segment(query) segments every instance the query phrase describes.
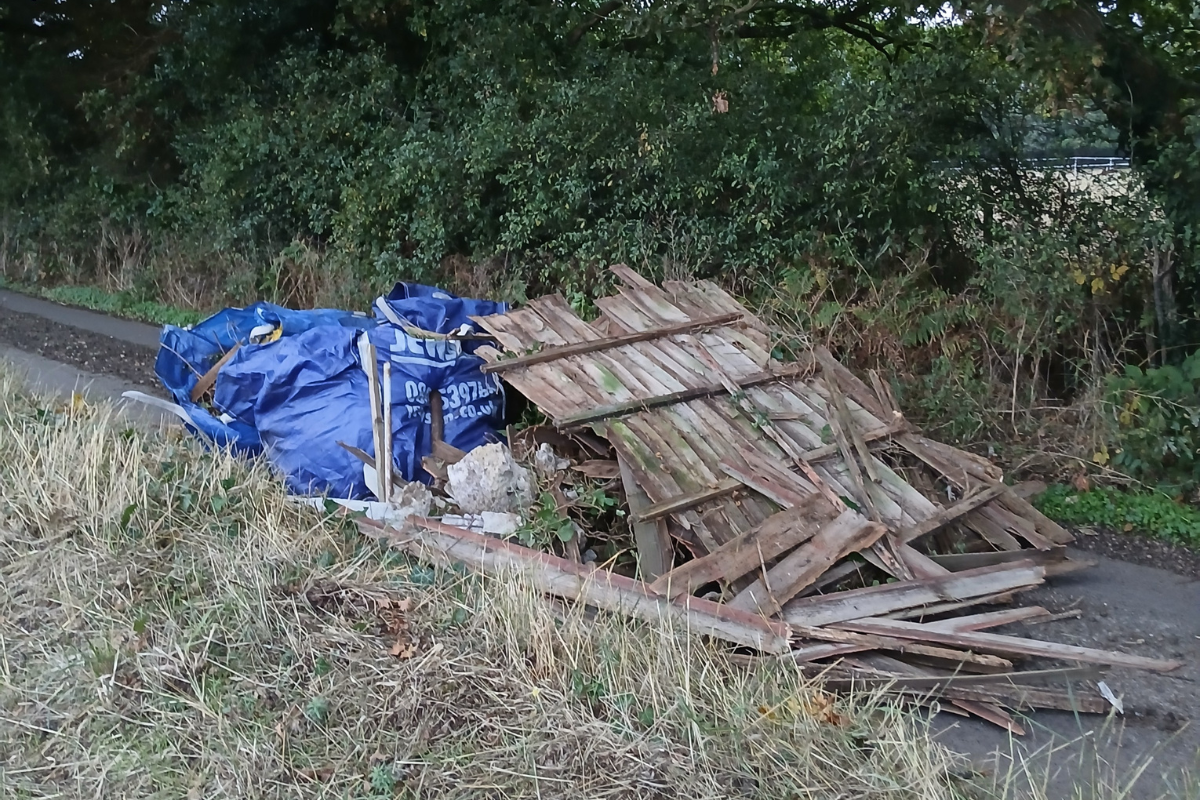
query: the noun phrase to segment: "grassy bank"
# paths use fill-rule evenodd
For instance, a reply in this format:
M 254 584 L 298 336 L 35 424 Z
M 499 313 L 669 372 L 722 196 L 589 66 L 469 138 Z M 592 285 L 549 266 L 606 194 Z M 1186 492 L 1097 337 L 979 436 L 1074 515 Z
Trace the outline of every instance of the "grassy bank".
M 515 576 L 503 581 L 481 581 L 452 573 L 436 573 L 361 538 L 349 524 L 291 506 L 279 485 L 264 469 L 205 451 L 180 434 L 131 430 L 105 407 L 59 406 L 31 397 L 0 370 L 0 738 L 0 795 L 7 797 L 690 797 L 825 797 L 952 798 L 976 794 L 957 777 L 963 764 L 932 740 L 924 722 L 866 696 L 830 700 L 785 663 L 744 668 L 686 633 L 609 618 L 587 621 L 578 609 L 551 606 Z

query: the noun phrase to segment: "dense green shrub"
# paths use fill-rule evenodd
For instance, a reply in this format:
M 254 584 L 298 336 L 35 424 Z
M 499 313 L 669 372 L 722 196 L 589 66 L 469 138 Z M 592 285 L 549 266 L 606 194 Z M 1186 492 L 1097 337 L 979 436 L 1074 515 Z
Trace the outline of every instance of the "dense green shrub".
M 1180 364 L 1144 369 L 1131 365 L 1126 366 L 1123 375 L 1112 379 L 1110 389 L 1119 428 L 1116 452 L 1112 459 L 1114 466 L 1149 484 L 1161 486 L 1168 491 L 1192 493 L 1200 486 L 1200 350 L 1193 353 Z

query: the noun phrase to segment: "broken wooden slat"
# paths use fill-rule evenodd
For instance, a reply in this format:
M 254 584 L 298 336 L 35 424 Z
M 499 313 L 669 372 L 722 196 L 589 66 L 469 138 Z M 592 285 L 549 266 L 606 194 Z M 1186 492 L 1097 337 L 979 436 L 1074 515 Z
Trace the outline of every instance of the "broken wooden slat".
M 1001 672 L 1012 671 L 1012 662 L 1002 657 L 927 644 L 902 638 L 883 635 L 867 634 L 833 628 L 807 627 L 793 626 L 794 634 L 800 638 L 815 639 L 828 644 L 802 647 L 792 651 L 790 655 L 793 660 L 800 662 L 857 652 L 881 650 L 931 657 L 950 663 L 973 666 L 991 672 Z
M 832 373 L 826 372 L 826 385 L 829 390 L 836 418 L 843 433 L 848 436 L 856 451 L 867 478 L 877 483 L 880 481 L 880 476 L 876 470 L 873 457 L 866 444 L 861 433 L 855 425 L 846 404 L 845 399 Z
M 886 529 L 881 525 L 871 522 L 855 512 L 846 509 L 839 517 L 816 533 L 811 540 L 788 555 L 730 601 L 730 607 L 759 612 L 767 616 L 773 616 L 781 612 L 784 604 L 818 578 L 839 560 L 849 554 L 869 547 L 885 533 Z
M 384 362 L 382 369 L 382 450 L 379 454 L 378 464 L 382 465 L 382 483 L 384 494 L 381 499 L 385 502 L 391 502 L 394 474 L 394 461 L 392 415 L 392 396 L 393 390 L 391 360 Z
M 719 580 L 732 581 L 773 560 L 793 547 L 811 538 L 822 524 L 833 518 L 833 513 L 820 497 L 812 496 L 798 507 L 777 513 L 750 531 L 723 545 L 711 553 L 682 565 L 656 580 L 650 587 L 653 592 L 674 598 L 685 592 L 690 593 L 701 586 Z
M 931 617 L 954 612 L 970 607 L 982 605 L 1011 604 L 1013 597 L 1014 591 L 1007 591 L 956 602 L 935 603 L 931 605 L 921 606 L 880 615 L 880 617 L 891 619 L 906 619 L 921 621 L 925 617 Z
M 968 497 L 964 498 L 953 505 L 938 512 L 933 516 L 910 528 L 899 531 L 898 536 L 903 543 L 911 542 L 944 526 L 996 498 L 1006 491 L 1007 487 L 1003 484 L 998 484 Z
M 726 461 L 722 461 L 719 465 L 723 472 L 747 487 L 756 491 L 784 508 L 789 508 L 802 504 L 808 495 L 799 493 L 796 486 L 790 482 L 783 484 L 772 474 L 757 473 L 740 469 Z
M 1025 731 L 1005 710 L 994 704 L 958 699 L 949 699 L 949 705 L 944 707 L 976 716 L 1011 732 L 1015 735 L 1024 735 Z M 904 676 L 894 680 L 902 681 L 911 680 L 923 680 L 938 676 L 934 670 L 910 664 L 881 654 L 870 657 L 870 668 L 872 672 L 878 672 L 874 665 L 878 662 L 884 662 L 888 671 L 897 672 Z M 894 690 L 897 685 L 894 681 L 887 685 Z M 960 675 L 952 677 L 964 677 Z
M 997 516 L 994 509 L 988 506 L 977 509 L 964 522 L 969 528 L 977 533 L 994 548 L 1004 551 L 1022 551 L 1023 547 L 1019 540 L 1008 531 L 1004 520 Z
M 692 494 L 684 495 L 650 506 L 639 515 L 640 519 L 654 519 L 692 508 L 707 502 L 721 498 L 741 488 L 744 484 L 737 479 L 722 480 L 711 487 Z M 810 464 L 837 454 L 837 444 L 819 447 L 802 453 L 804 460 Z M 872 440 L 884 438 L 895 432 L 892 428 L 878 430 L 865 436 Z
M 814 353 L 823 367 L 830 371 L 844 393 L 850 397 L 867 411 L 881 421 L 891 421 L 891 415 L 861 380 L 854 376 L 852 372 L 834 358 L 829 350 L 821 344 L 814 348 Z
M 1026 498 L 1010 492 L 1001 498 L 1001 502 L 1011 511 L 1020 517 L 1031 521 L 1035 526 L 1039 534 L 1055 544 L 1066 545 L 1074 541 L 1074 535 L 1037 510 Z
M 939 602 L 955 602 L 1033 586 L 1042 583 L 1044 572 L 1041 567 L 1028 563 L 987 567 L 935 578 L 886 584 L 794 600 L 785 606 L 783 618 L 791 624 L 818 626 L 879 615 Z
M 382 400 L 379 378 L 379 369 L 376 348 L 366 335 L 360 337 L 358 344 L 360 358 L 367 377 L 367 382 L 375 466 L 375 486 L 370 487 L 377 500 L 386 501 L 390 487 L 385 486 L 383 482 L 385 474 L 382 464 L 384 441 Z
M 863 680 L 870 681 L 877 679 L 879 683 L 891 682 L 898 686 L 915 689 L 935 690 L 940 687 L 949 685 L 983 687 L 994 685 L 1051 679 L 1070 681 L 1091 680 L 1102 676 L 1102 670 L 1096 665 L 1085 665 L 1016 671 L 1004 673 L 958 673 L 937 671 L 931 668 L 916 666 L 881 653 L 855 657 L 854 662 L 860 660 L 873 671 L 861 676 Z M 843 664 L 852 660 L 844 659 Z
M 443 441 L 435 439 L 432 443 L 432 450 L 431 455 L 436 459 L 448 465 L 457 463 L 463 459 L 468 453 Z
M 1110 651 L 981 632 L 949 632 L 932 629 L 928 625 L 896 620 L 864 619 L 838 623 L 839 629 L 862 633 L 908 639 L 915 641 L 928 642 L 1004 655 L 1037 656 L 1056 659 L 1080 661 L 1164 672 L 1180 668 L 1181 662 L 1173 660 L 1162 660 Z
M 690 333 L 736 322 L 744 316 L 740 313 L 729 313 L 709 318 L 605 338 L 550 347 L 539 351 L 485 364 L 480 368 L 486 373 L 503 372 L 578 355 L 588 354 L 663 337 Z M 489 319 L 485 317 L 475 320 L 486 327 Z
M 936 554 L 929 557 L 934 561 L 952 571 L 956 572 L 968 569 L 1027 560 L 1043 566 L 1048 577 L 1063 574 L 1092 566 L 1097 562 L 1085 559 L 1068 559 L 1065 548 L 1057 547 L 1048 551 L 1025 549 L 1008 551 L 973 553 Z
M 956 632 L 975 631 L 1052 616 L 1050 612 L 1039 606 L 1030 606 L 968 615 L 942 620 L 920 623 L 932 629 Z
M 214 387 L 220 370 L 231 360 L 241 347 L 241 342 L 235 342 L 232 348 L 221 356 L 211 368 L 198 378 L 197 382 L 190 392 L 190 397 L 193 403 L 198 403 Z
M 652 581 L 670 571 L 673 567 L 674 549 L 665 521 L 661 520 L 646 522 L 630 522 L 637 548 L 639 577 L 644 581 Z M 650 502 L 644 491 L 637 483 L 632 472 L 625 461 L 618 456 L 618 467 L 630 509 L 635 513 L 638 508 L 647 506 Z
M 923 696 L 933 694 L 943 699 L 989 704 L 998 703 L 1020 710 L 1044 709 L 1074 711 L 1085 713 L 1103 713 L 1108 710 L 1108 703 L 1103 699 L 1081 691 L 1071 692 L 1056 689 L 1000 682 L 994 684 L 977 686 L 948 684 L 931 688 L 919 685 L 910 686 L 897 679 L 889 688 L 887 679 L 879 677 L 864 678 L 834 678 L 826 682 L 827 687 L 836 690 L 846 690 L 868 686 L 876 686 L 888 694 Z
M 894 538 L 894 534 L 889 534 L 896 554 L 913 575 L 915 579 L 937 578 L 949 574 L 950 570 L 936 563 L 925 554 L 908 545 L 898 543 Z
M 561 429 L 569 429 L 584 426 L 598 421 L 698 399 L 727 393 L 729 389 L 726 385 L 718 383 L 683 390 L 604 406 L 553 419 L 555 426 Z M 738 379 L 736 383 L 741 389 L 804 375 L 808 368 L 804 365 L 788 365 L 771 371 L 759 373 Z
M 491 575 L 520 571 L 537 589 L 559 597 L 580 601 L 592 606 L 653 622 L 666 618 L 685 623 L 693 632 L 750 647 L 768 653 L 782 654 L 790 651 L 790 629 L 784 624 L 767 620 L 726 606 L 690 596 L 673 601 L 651 593 L 644 583 L 604 570 L 592 569 L 562 558 L 423 518 L 410 518 L 415 530 L 401 534 L 370 520 L 360 519 L 357 524 L 366 535 L 381 539 L 420 558 L 442 565 L 458 563 Z

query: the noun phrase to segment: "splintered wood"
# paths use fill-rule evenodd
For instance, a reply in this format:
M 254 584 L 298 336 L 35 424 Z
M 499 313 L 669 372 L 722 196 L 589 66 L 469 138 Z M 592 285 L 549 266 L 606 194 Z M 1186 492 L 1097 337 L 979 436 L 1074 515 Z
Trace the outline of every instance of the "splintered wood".
M 924 437 L 905 421 L 886 383 L 872 373 L 869 387 L 821 347 L 788 364 L 773 357 L 768 327 L 710 281 L 651 283 L 625 266 L 611 267 L 622 284 L 615 295 L 596 301 L 602 316 L 589 325 L 558 295 L 536 299 L 516 311 L 476 320 L 500 345 L 477 350 L 487 364 L 564 430 L 587 427 L 610 443 L 615 454 L 606 469 L 624 483 L 641 580 L 620 577 L 566 560 L 424 520 L 422 533 L 396 541 L 426 557 L 450 558 L 487 572 L 524 564 L 546 592 L 641 617 L 664 615 L 685 620 L 693 630 L 734 644 L 788 657 L 839 686 L 877 687 L 918 702 L 941 696 L 958 711 L 1022 732 L 1007 710 L 1053 707 L 1095 712 L 1108 706 L 1089 682 L 1100 665 L 1170 671 L 1179 663 L 982 631 L 1002 625 L 1029 624 L 1054 616 L 1038 607 L 979 612 L 978 605 L 1003 604 L 1055 574 L 1084 566 L 1065 554 L 1071 536 L 1002 482 L 1000 471 L 985 459 Z M 1032 658 L 1068 663 L 1015 671 L 1014 663 Z

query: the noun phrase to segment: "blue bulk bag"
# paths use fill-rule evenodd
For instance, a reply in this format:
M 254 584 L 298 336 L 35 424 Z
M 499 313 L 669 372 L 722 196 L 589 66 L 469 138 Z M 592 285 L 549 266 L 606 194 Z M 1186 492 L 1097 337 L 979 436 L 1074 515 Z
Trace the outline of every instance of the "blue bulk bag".
M 443 435 L 446 442 L 466 452 L 498 438 L 496 430 L 504 425 L 504 392 L 499 376 L 482 373 L 480 368 L 484 362 L 481 357 L 467 353 L 459 341 L 413 337 L 395 325 L 384 323 L 367 333 L 376 350 L 380 368 L 385 360 L 391 362 L 393 442 L 405 442 L 404 447 L 396 446 L 394 454 L 399 473 L 409 480 L 429 480 L 421 465 L 421 459 L 432 451 L 430 392 L 436 390 L 442 396 Z
M 400 282 L 395 285 L 389 294 L 378 299 L 373 310 L 377 318 L 399 326 L 403 323 L 422 330 L 447 335 L 465 325 L 474 332 L 479 329 L 469 318 L 475 316 L 486 316 L 505 313 L 509 306 L 502 302 L 461 298 L 437 288 L 421 284 Z M 466 352 L 473 353 L 480 343 L 465 339 L 462 343 Z
M 155 368 L 160 380 L 193 421 L 193 430 L 218 445 L 247 455 L 265 454 L 284 475 L 290 492 L 358 499 L 370 497 L 361 462 L 337 443 L 346 442 L 375 457 L 367 379 L 358 349 L 358 337 L 366 335 L 376 347 L 378 376 L 385 361 L 391 363 L 393 454 L 396 474 L 408 480 L 429 480 L 420 460 L 432 451 L 429 394 L 436 389 L 443 398 L 444 441 L 465 451 L 497 439 L 495 432 L 504 422 L 504 394 L 499 378 L 481 372 L 482 359 L 472 354 L 476 342 L 414 337 L 405 327 L 440 334 L 475 328 L 469 316 L 502 313 L 508 308 L 504 303 L 459 298 L 433 287 L 402 283 L 375 303 L 376 318 L 332 309 L 297 311 L 261 302 L 244 309 L 226 309 L 189 330 L 166 326 Z M 217 373 L 211 411 L 191 401 L 190 395 L 199 378 L 238 342 L 242 344 Z M 264 324 L 280 327 L 279 339 L 260 344 L 249 343 L 251 331 Z
M 257 431 L 243 421 L 229 418 L 224 409 L 217 408 L 218 415 L 191 400 L 191 393 L 199 379 L 226 353 L 238 343 L 246 343 L 255 328 L 266 325 L 280 328 L 283 335 L 288 336 L 322 326 L 347 326 L 361 330 L 378 323 L 365 315 L 333 309 L 297 311 L 266 302 L 259 302 L 242 309 L 234 308 L 225 309 L 188 329 L 168 325 L 163 328 L 155 364 L 155 373 L 176 403 L 184 409 L 192 422 L 194 432 L 200 433 L 218 446 L 245 455 L 259 455 L 262 449 Z
M 289 491 L 296 494 L 328 494 L 335 497 L 361 499 L 367 495 L 362 462 L 337 443 L 341 441 L 367 451 L 374 457 L 367 377 L 361 366 L 356 347 L 359 330 L 328 324 L 266 344 L 243 346 L 218 373 L 213 403 L 258 432 L 263 452 L 284 475 Z

